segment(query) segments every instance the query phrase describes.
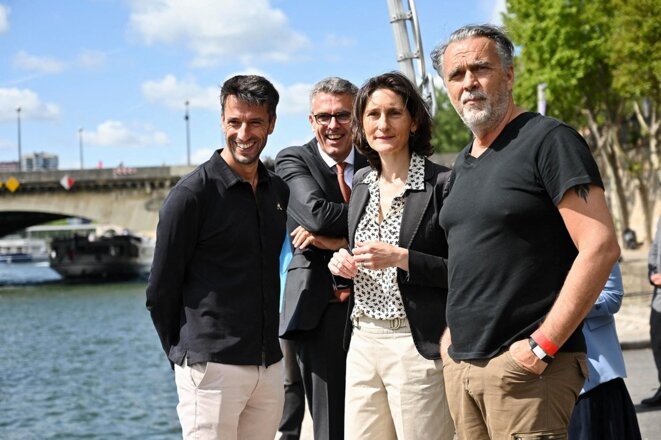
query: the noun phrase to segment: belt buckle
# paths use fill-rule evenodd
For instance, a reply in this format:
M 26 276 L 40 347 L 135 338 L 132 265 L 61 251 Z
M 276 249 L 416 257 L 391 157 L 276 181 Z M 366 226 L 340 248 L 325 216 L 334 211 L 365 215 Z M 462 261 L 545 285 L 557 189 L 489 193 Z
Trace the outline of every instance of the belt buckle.
M 402 327 L 403 325 L 403 319 L 401 318 L 394 318 L 389 321 L 390 326 L 391 331 L 392 330 L 396 330 Z

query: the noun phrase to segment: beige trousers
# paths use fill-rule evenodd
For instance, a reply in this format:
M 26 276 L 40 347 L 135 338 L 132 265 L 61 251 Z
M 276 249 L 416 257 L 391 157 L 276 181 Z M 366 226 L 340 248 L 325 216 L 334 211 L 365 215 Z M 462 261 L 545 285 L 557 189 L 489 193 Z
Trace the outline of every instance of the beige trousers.
M 581 388 L 587 376 L 586 358 L 584 353 L 557 353 L 553 361 L 540 376 L 524 370 L 513 360 L 509 351 L 504 349 L 498 356 L 487 360 L 455 361 L 449 358 L 444 359 L 445 382 L 452 415 L 455 421 L 459 440 L 501 440 L 559 440 L 567 438 L 567 427 L 571 413 Z
M 177 409 L 184 439 L 207 440 L 273 440 L 283 411 L 284 399 L 284 365 L 282 360 L 268 367 L 232 365 L 209 362 L 193 365 L 175 366 L 175 379 L 179 401 Z
M 441 361 L 424 359 L 416 349 L 406 320 L 384 321 L 361 317 L 354 324 L 353 333 L 347 358 L 345 418 L 345 440 L 364 439 L 385 440 L 393 439 L 406 440 L 449 440 L 453 438 L 454 428 L 446 400 Z

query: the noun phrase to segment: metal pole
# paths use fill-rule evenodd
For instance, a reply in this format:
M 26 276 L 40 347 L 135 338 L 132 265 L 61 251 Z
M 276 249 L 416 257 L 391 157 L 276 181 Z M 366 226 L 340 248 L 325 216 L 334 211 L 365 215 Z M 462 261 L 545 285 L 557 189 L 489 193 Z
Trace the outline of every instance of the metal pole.
M 16 109 L 17 113 L 17 133 L 18 155 L 18 170 L 22 172 L 22 156 L 21 147 L 22 149 L 21 142 L 21 120 L 20 116 L 21 110 L 21 106 Z
M 387 0 L 390 19 L 394 35 L 397 55 L 400 71 L 417 86 L 426 102 L 432 117 L 436 111 L 436 98 L 431 75 L 426 73 L 420 28 L 414 0 L 407 0 L 408 11 L 404 10 L 403 0 Z M 417 60 L 418 75 L 413 61 Z M 409 27 L 407 22 L 410 22 L 410 33 Z M 410 44 L 414 45 L 413 51 Z
M 186 107 L 185 114 L 186 131 L 187 151 L 187 165 L 191 166 L 190 155 L 190 124 L 189 119 L 190 121 L 189 110 L 189 100 L 185 101 L 185 109 Z
M 405 13 L 401 0 L 387 0 L 390 17 L 390 21 L 393 29 L 397 54 L 397 59 L 401 72 L 410 79 L 413 83 L 417 85 L 416 75 L 413 60 L 420 55 L 412 53 L 408 37 L 407 20 L 411 19 L 411 13 Z
M 539 114 L 544 115 L 546 114 L 546 96 L 545 92 L 547 85 L 546 83 L 540 83 L 537 87 L 537 110 Z
M 79 145 L 80 165 L 80 169 L 82 170 L 84 169 L 83 154 L 83 138 L 82 134 L 83 132 L 83 128 L 79 128 L 78 132 L 79 136 Z

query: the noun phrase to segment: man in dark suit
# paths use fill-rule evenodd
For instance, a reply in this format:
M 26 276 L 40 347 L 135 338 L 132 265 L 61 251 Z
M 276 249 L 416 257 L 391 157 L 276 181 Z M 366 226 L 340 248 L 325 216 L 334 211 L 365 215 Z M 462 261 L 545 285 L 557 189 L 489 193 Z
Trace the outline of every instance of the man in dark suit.
M 315 137 L 305 145 L 285 148 L 276 156 L 275 171 L 290 187 L 288 226 L 295 249 L 289 267 L 281 313 L 280 336 L 293 345 L 312 419 L 315 440 L 342 439 L 344 426 L 345 351 L 343 347 L 343 329 L 347 311 L 347 298 L 350 287 L 349 280 L 333 277 L 326 267 L 334 251 L 347 245 L 347 216 L 351 182 L 354 172 L 367 165 L 366 159 L 354 150 L 351 137 L 351 113 L 357 89 L 351 82 L 332 76 L 314 85 L 310 95 L 311 112 L 309 118 Z M 296 411 L 286 399 L 284 417 Z

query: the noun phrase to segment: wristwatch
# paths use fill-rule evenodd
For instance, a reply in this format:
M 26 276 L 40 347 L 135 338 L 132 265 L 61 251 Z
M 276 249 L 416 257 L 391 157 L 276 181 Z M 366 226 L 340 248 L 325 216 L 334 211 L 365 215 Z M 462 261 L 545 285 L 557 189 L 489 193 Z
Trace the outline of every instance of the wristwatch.
M 541 346 L 539 346 L 535 340 L 531 337 L 529 337 L 528 340 L 531 350 L 536 357 L 546 363 L 546 364 L 550 364 L 553 360 L 553 356 L 548 355 Z

